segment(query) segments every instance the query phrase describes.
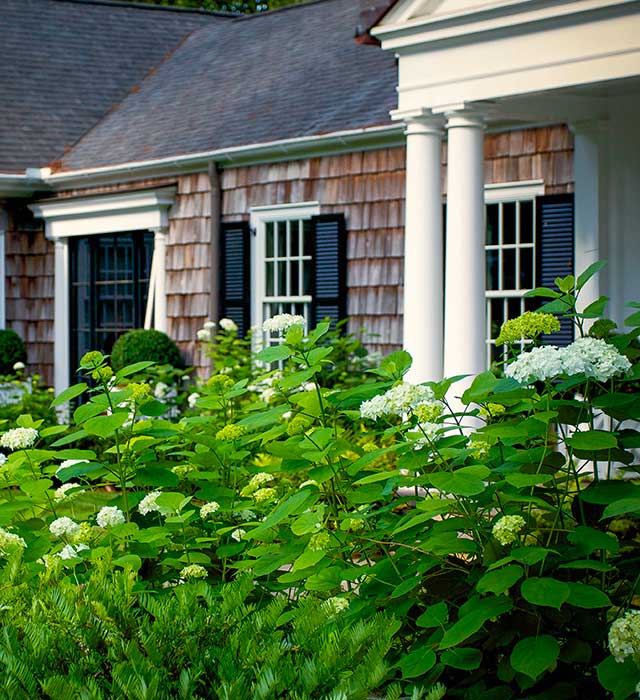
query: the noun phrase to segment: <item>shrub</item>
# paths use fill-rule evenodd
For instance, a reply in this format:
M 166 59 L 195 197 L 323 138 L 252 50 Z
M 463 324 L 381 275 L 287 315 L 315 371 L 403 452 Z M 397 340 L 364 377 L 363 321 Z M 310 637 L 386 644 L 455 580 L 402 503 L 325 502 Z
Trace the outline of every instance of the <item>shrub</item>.
M 170 365 L 175 368 L 183 368 L 184 364 L 175 342 L 164 333 L 153 329 L 138 329 L 129 331 L 118 338 L 114 344 L 111 356 L 113 368 L 117 371 L 128 365 L 140 362 L 153 362 L 159 365 Z
M 26 349 L 23 341 L 15 331 L 8 329 L 2 329 L 0 332 L 0 375 L 6 375 L 15 374 L 13 367 L 16 362 L 20 362 L 25 363 L 27 359 Z

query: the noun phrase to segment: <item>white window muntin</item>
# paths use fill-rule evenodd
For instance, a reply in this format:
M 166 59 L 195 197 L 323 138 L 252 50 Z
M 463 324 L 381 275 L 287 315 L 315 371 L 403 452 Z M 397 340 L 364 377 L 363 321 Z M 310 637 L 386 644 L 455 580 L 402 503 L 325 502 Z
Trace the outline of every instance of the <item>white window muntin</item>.
M 506 350 L 496 349 L 495 340 L 504 321 L 517 316 L 530 309 L 532 304 L 524 295 L 535 287 L 536 271 L 536 247 L 537 243 L 535 197 L 544 194 L 544 181 L 529 181 L 531 182 L 489 185 L 485 188 L 486 220 L 486 233 L 485 248 L 487 263 L 486 314 L 486 354 L 487 366 L 491 365 L 492 361 L 506 359 Z M 490 234 L 492 224 L 496 229 Z
M 255 207 L 251 209 L 251 227 L 255 236 L 252 265 L 252 287 L 255 291 L 252 303 L 252 326 L 261 326 L 265 319 L 280 313 L 299 314 L 309 318 L 312 296 L 304 290 L 305 267 L 313 263 L 312 255 L 305 245 L 305 222 L 321 212 L 319 202 L 307 202 L 275 206 Z M 274 344 L 280 340 L 274 336 L 262 338 L 264 344 Z

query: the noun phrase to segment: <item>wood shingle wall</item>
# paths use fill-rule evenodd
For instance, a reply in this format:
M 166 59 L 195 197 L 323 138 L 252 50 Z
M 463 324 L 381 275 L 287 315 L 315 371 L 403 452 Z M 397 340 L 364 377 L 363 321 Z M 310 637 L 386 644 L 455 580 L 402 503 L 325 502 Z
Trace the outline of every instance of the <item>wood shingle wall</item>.
M 322 213 L 344 212 L 348 230 L 348 310 L 351 332 L 366 331 L 370 347 L 386 353 L 401 346 L 402 332 L 405 160 L 404 147 L 242 167 L 230 167 L 222 170 L 222 210 L 224 221 L 248 220 L 251 207 L 319 200 Z M 96 194 L 177 184 L 177 201 L 171 211 L 167 255 L 167 301 L 170 335 L 178 342 L 187 362 L 204 370 L 207 364 L 195 341 L 196 333 L 209 316 L 210 185 L 207 173 L 202 173 L 61 193 L 58 197 Z M 53 245 L 30 225 L 28 231 L 10 230 L 7 236 L 7 321 L 28 343 L 29 360 L 49 383 L 52 379 L 53 349 Z M 564 126 L 549 126 L 486 135 L 485 142 L 485 171 L 487 184 L 543 179 L 547 194 L 573 191 L 573 145 L 570 130 Z M 443 145 L 443 189 L 446 185 L 446 149 Z

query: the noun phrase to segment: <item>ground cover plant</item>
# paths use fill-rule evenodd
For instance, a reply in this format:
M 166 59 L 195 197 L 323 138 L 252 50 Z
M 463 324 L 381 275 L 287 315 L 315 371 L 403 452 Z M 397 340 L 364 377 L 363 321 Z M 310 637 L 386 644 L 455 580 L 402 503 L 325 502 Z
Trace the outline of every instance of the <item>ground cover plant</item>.
M 640 487 L 632 476 L 637 473 L 640 306 L 635 304 L 623 330 L 603 318 L 605 298 L 578 312 L 580 291 L 600 266 L 595 265 L 577 278 L 557 279 L 557 290 L 534 290 L 546 302 L 540 310 L 504 324 L 501 341 L 514 348 L 528 342 L 498 373 L 487 372 L 468 380 L 463 395 L 452 380 L 415 386 L 403 380 L 412 358 L 400 351 L 343 382 L 332 359 L 341 342 L 325 322 L 305 335 L 302 318 L 283 314 L 268 321 L 267 330 L 283 339 L 246 362 L 248 348 L 230 325 L 210 328 L 205 343 L 218 337 L 216 372 L 190 396 L 191 409 L 173 419 L 147 383 L 131 380 L 150 367 L 145 361 L 114 371 L 103 354 L 87 353 L 80 364 L 87 379 L 56 398 L 58 407 L 82 396 L 67 425 L 46 427 L 27 414 L 0 437 L 0 447 L 8 456 L 0 469 L 0 539 L 3 617 L 0 623 L 0 665 L 24 697 L 151 697 L 160 686 L 167 697 L 346 698 L 368 696 L 483 699 L 633 698 L 640 692 Z M 555 315 L 568 315 L 576 323 L 576 340 L 566 349 L 543 344 L 559 326 Z M 243 674 L 242 696 L 225 688 L 227 667 Z M 73 658 L 59 631 L 77 630 L 81 658 Z M 245 663 L 234 657 L 238 633 L 252 649 Z M 45 648 L 57 650 L 44 673 L 37 664 Z M 306 642 L 294 635 L 319 610 Z M 200 640 L 183 649 L 170 638 Z M 123 595 L 110 604 L 105 588 Z M 244 362 L 226 362 L 238 349 Z M 147 643 L 154 633 L 163 643 Z

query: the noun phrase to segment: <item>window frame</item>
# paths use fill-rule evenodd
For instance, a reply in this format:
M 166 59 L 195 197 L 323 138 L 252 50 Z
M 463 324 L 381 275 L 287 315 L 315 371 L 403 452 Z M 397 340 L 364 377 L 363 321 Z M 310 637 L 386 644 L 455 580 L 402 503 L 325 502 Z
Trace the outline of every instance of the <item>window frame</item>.
M 316 201 L 305 202 L 251 207 L 250 212 L 250 224 L 253 241 L 251 256 L 251 287 L 252 291 L 251 308 L 251 323 L 252 327 L 262 326 L 263 319 L 263 309 L 267 299 L 266 290 L 266 274 L 265 263 L 267 259 L 266 252 L 266 224 L 294 220 L 309 220 L 320 214 L 320 204 Z M 273 303 L 297 303 L 311 305 L 313 301 L 313 295 L 288 295 L 292 301 L 278 302 Z M 254 341 L 259 342 L 259 338 L 255 336 Z
M 519 203 L 526 202 L 532 202 L 533 239 L 530 245 L 533 259 L 533 284 L 535 289 L 537 270 L 537 252 L 539 245 L 537 233 L 536 198 L 545 194 L 544 180 L 533 180 L 520 182 L 504 183 L 498 183 L 485 185 L 485 238 L 484 242 L 485 260 L 485 274 L 487 262 L 487 250 L 495 250 L 499 251 L 499 261 L 502 261 L 502 251 L 506 249 L 513 249 L 517 253 L 520 249 L 529 245 L 523 246 L 517 235 L 514 244 L 503 244 L 500 238 L 498 244 L 488 244 L 486 240 L 486 222 L 487 206 L 494 204 L 502 205 L 508 203 L 516 203 L 519 212 Z M 491 336 L 491 320 L 490 305 L 493 300 L 508 300 L 512 299 L 521 300 L 530 289 L 504 290 L 490 290 L 487 286 L 487 279 L 485 279 L 485 355 L 487 369 L 492 363 L 492 348 L 495 344 Z M 516 276 L 518 271 L 518 257 L 516 253 Z M 519 223 L 516 215 L 516 227 Z

